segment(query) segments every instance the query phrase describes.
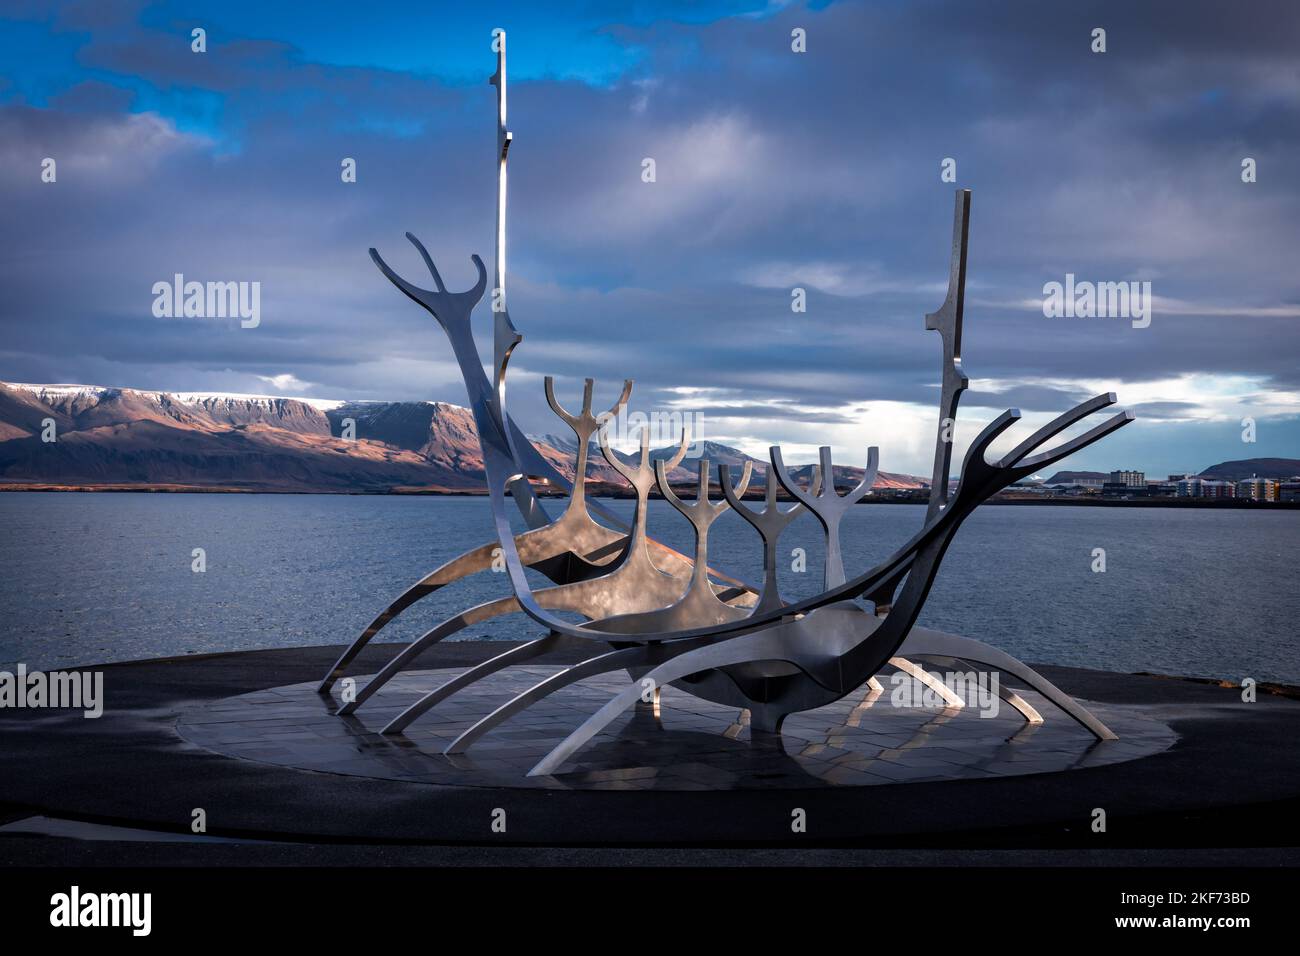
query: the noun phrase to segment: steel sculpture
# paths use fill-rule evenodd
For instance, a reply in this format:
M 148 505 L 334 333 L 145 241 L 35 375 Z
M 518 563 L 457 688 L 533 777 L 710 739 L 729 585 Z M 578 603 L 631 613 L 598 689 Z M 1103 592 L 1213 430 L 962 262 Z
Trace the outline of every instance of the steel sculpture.
M 543 636 L 507 651 L 439 685 L 388 723 L 381 732 L 394 735 L 459 691 L 501 670 L 562 649 L 589 648 L 590 656 L 553 674 L 478 720 L 445 749 L 448 754 L 464 753 L 485 734 L 556 691 L 588 677 L 625 669 L 630 683 L 537 763 L 529 775 L 556 773 L 575 752 L 630 706 L 657 700 L 664 685 L 749 711 L 752 733 L 778 733 L 786 715 L 823 706 L 865 688 L 879 695 L 878 673 L 892 666 L 933 687 L 952 708 L 964 702 L 914 661 L 963 662 L 1000 670 L 1033 688 L 1102 741 L 1115 735 L 1091 713 L 1024 663 L 980 641 L 915 626 L 953 535 L 974 509 L 1002 489 L 1102 438 L 1134 419 L 1125 411 L 1050 449 L 1058 435 L 1116 401 L 1113 394 L 1100 395 L 1060 415 L 996 461 L 988 461 L 988 447 L 1020 418 L 1010 409 L 984 428 L 967 450 L 955 492 L 950 487 L 952 440 L 961 395 L 968 383 L 960 358 L 971 192 L 956 193 L 948 292 L 942 308 L 926 317 L 926 328 L 940 333 L 943 365 L 933 471 L 922 529 L 883 562 L 849 580 L 840 553 L 840 523 L 850 507 L 872 493 L 880 455 L 871 447 L 862 479 L 844 495 L 836 489 L 830 448 L 823 448 L 806 489 L 792 478 L 779 447 L 771 447 L 761 511 L 742 501 L 755 474 L 747 462 L 735 484 L 727 464 L 718 469 L 721 500 L 711 500 L 709 460 L 699 460 L 695 497 L 684 501 L 667 479 L 684 458 L 687 435 L 671 458 L 650 463 L 649 432 L 642 431 L 639 464 L 629 465 L 610 448 L 605 422 L 625 410 L 633 385 L 627 381 L 612 409 L 593 416 L 593 379 L 586 380 L 580 413 L 570 413 L 556 399 L 552 378 L 545 378 L 546 401 L 578 438 L 573 482 L 554 469 L 515 424 L 507 409 L 507 366 L 521 339 L 505 304 L 506 157 L 513 137 L 506 127 L 505 35 L 497 33 L 498 65 L 491 80 L 498 92 L 498 190 L 492 375 L 481 365 L 469 317 L 487 290 L 487 270 L 475 255 L 478 283 L 467 292 L 449 292 L 422 243 L 407 233 L 430 273 L 435 290 L 417 287 L 394 272 L 373 248 L 369 254 L 385 276 L 442 325 L 463 374 L 481 448 L 496 538 L 423 577 L 382 611 L 323 679 L 318 690 L 326 696 L 365 645 L 394 617 L 428 594 L 503 561 L 511 593 L 454 615 L 403 649 L 337 712 L 352 715 L 429 647 L 471 625 L 520 611 L 544 629 Z M 822 526 L 826 559 L 823 590 L 813 597 L 787 603 L 780 595 L 776 558 L 779 538 L 789 523 L 808 513 Z M 752 587 L 710 566 L 708 535 L 713 522 L 730 507 L 758 533 L 764 553 L 762 586 Z M 585 476 L 593 436 L 607 461 L 635 491 L 636 508 L 629 528 L 585 495 Z M 688 557 L 658 543 L 648 535 L 648 500 L 655 487 L 695 531 L 694 555 Z M 564 512 L 552 520 L 531 489 L 535 480 L 569 495 Z M 1038 711 L 1010 688 L 998 691 L 1030 724 L 1043 721 Z M 519 510 L 529 530 L 512 532 L 507 497 Z M 538 570 L 555 585 L 534 590 L 524 569 Z M 786 510 L 777 503 L 777 484 L 797 502 Z M 576 612 L 586 620 L 576 624 L 556 612 Z

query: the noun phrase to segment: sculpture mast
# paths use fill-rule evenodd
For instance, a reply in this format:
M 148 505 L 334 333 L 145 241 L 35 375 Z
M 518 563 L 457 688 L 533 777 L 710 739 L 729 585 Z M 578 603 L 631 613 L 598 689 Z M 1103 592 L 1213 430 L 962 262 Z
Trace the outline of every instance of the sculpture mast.
M 964 305 L 969 217 L 971 194 L 969 188 L 956 191 L 949 285 L 946 300 L 939 310 L 926 316 L 926 329 L 940 332 L 943 346 L 942 381 L 935 455 L 926 522 L 931 522 L 947 504 L 949 496 L 949 479 L 956 412 L 962 392 L 967 388 L 968 380 L 961 363 L 961 335 Z
M 492 307 L 494 318 L 494 366 L 498 408 L 504 415 L 504 382 L 505 368 L 511 352 L 521 339 L 510 319 L 506 304 L 505 278 L 506 268 L 505 232 L 507 192 L 507 154 L 512 141 L 512 134 L 507 127 L 506 33 L 502 29 L 493 30 L 493 46 L 497 53 L 497 70 L 489 80 L 497 89 L 497 160 L 498 176 L 494 276 Z

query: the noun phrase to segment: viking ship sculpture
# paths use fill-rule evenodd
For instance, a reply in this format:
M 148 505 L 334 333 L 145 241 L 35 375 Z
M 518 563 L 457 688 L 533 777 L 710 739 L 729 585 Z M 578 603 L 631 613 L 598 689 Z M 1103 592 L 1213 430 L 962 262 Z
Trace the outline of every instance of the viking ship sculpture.
M 448 618 L 401 651 L 336 711 L 353 715 L 430 647 L 468 627 L 509 614 L 524 613 L 545 635 L 511 648 L 431 689 L 381 729 L 395 735 L 457 692 L 510 667 L 576 647 L 585 655 L 487 714 L 446 747 L 447 754 L 465 753 L 482 736 L 549 695 L 586 678 L 626 670 L 629 683 L 536 764 L 529 775 L 550 774 L 622 713 L 638 705 L 658 710 L 659 693 L 668 684 L 700 698 L 748 710 L 753 734 L 778 733 L 786 715 L 825 706 L 867 685 L 878 691 L 877 673 L 898 668 L 931 686 L 952 707 L 964 702 L 916 662 L 965 662 L 1002 672 L 1031 687 L 1102 741 L 1116 736 L 1095 716 L 1023 662 L 978 640 L 914 627 L 947 548 L 961 524 L 977 506 L 1013 483 L 1094 443 L 1134 419 L 1125 411 L 1054 447 L 1044 448 L 1072 426 L 1115 402 L 1114 394 L 1099 395 L 1058 416 L 994 462 L 987 459 L 989 446 L 1021 417 L 1009 409 L 984 428 L 967 450 L 954 492 L 950 486 L 952 439 L 960 398 L 968 383 L 960 357 L 971 192 L 957 191 L 947 298 L 939 310 L 926 316 L 926 328 L 939 332 L 943 348 L 942 383 L 932 478 L 924 523 L 914 536 L 878 565 L 848 579 L 842 564 L 839 527 L 847 511 L 873 491 L 879 451 L 870 447 L 862 481 L 842 495 L 835 486 L 830 448 L 823 448 L 806 488 L 790 474 L 779 447 L 771 448 L 761 511 L 742 501 L 753 476 L 750 462 L 734 477 L 726 464 L 718 468 L 721 500 L 710 500 L 710 461 L 700 460 L 695 500 L 682 500 L 667 478 L 685 456 L 688 436 L 670 459 L 651 462 L 648 430 L 642 430 L 640 455 L 628 463 L 610 449 L 606 423 L 626 408 L 633 386 L 629 380 L 612 409 L 593 415 L 593 379 L 587 379 L 579 414 L 562 407 L 547 376 L 546 401 L 577 437 L 575 480 L 570 483 L 540 454 L 507 412 L 508 360 L 521 340 L 505 305 L 506 158 L 512 138 L 506 127 L 505 36 L 497 37 L 498 188 L 492 377 L 481 366 L 470 319 L 487 288 L 487 269 L 475 254 L 478 282 L 467 292 L 449 292 L 423 244 L 407 232 L 431 274 L 434 290 L 418 287 L 395 273 L 372 248 L 369 255 L 387 278 L 442 325 L 463 374 L 483 456 L 485 476 L 497 537 L 427 574 L 390 604 L 345 651 L 317 689 L 327 697 L 359 653 L 391 620 L 421 598 L 503 561 L 511 593 Z M 777 571 L 778 540 L 791 521 L 807 513 L 821 523 L 825 544 L 824 587 L 816 596 L 788 603 L 779 595 Z M 752 526 L 763 546 L 764 581 L 754 588 L 709 566 L 709 529 L 728 507 Z M 584 483 L 593 436 L 607 461 L 633 488 L 637 501 L 630 527 L 584 493 Z M 694 527 L 694 555 L 683 555 L 652 539 L 648 532 L 648 500 L 655 487 Z M 568 494 L 567 505 L 553 520 L 532 490 L 534 480 Z M 1027 701 L 999 681 L 1001 697 L 1033 724 L 1043 719 Z M 506 500 L 512 498 L 528 530 L 514 534 Z M 538 571 L 554 585 L 535 590 L 524 569 Z M 778 483 L 796 503 L 784 509 L 777 498 Z

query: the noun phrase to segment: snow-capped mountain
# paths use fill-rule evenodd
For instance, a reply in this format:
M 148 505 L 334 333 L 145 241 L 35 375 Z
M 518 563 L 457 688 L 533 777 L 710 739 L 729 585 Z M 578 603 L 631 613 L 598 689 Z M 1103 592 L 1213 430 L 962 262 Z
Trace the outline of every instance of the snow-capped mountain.
M 0 382 L 0 484 L 61 487 L 154 487 L 312 492 L 479 491 L 484 470 L 471 411 L 460 406 L 436 402 L 361 402 L 218 393 L 184 393 L 70 384 L 49 385 Z M 575 438 L 551 434 L 529 437 L 560 474 L 572 480 L 577 447 Z M 712 462 L 711 478 L 716 482 L 718 464 L 727 463 L 737 471 L 746 460 L 754 462 L 756 487 L 762 484 L 767 466 L 736 449 L 705 441 L 701 453 Z M 586 479 L 614 487 L 626 485 L 593 444 Z M 697 465 L 689 458 L 668 475 L 673 484 L 690 482 L 697 474 Z M 883 486 L 915 487 L 919 480 L 904 476 L 882 476 Z M 852 483 L 855 469 L 836 469 L 837 483 Z M 654 449 L 653 458 L 670 458 L 673 449 Z M 897 477 L 915 484 L 887 483 Z
M 50 385 L 0 382 L 0 483 L 12 485 L 161 487 L 288 491 L 476 491 L 481 488 L 482 464 L 471 412 L 457 405 L 432 402 L 358 402 L 220 393 L 185 393 L 73 384 Z M 573 455 L 546 446 L 538 448 L 560 473 L 572 478 Z M 616 474 L 598 459 L 588 476 L 598 480 L 616 480 Z

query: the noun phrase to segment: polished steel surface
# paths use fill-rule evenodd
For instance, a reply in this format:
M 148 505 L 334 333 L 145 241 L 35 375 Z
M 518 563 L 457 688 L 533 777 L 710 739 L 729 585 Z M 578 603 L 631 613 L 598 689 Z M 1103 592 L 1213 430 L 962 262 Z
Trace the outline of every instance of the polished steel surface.
M 578 436 L 574 482 L 565 482 L 516 427 L 508 412 L 506 382 L 510 358 L 523 339 L 505 308 L 506 102 L 504 39 L 501 35 L 495 84 L 498 92 L 498 206 L 493 367 L 490 377 L 479 362 L 469 318 L 486 291 L 486 271 L 476 255 L 479 282 L 467 292 L 448 292 L 425 248 L 408 233 L 435 282 L 434 291 L 416 287 L 393 272 L 372 248 L 374 262 L 396 287 L 432 314 L 447 334 L 464 379 L 482 453 L 497 544 L 477 548 L 423 579 L 390 605 L 343 655 L 318 689 L 325 694 L 366 642 L 395 615 L 429 592 L 495 562 L 504 568 L 512 593 L 452 616 L 399 654 L 338 712 L 348 716 L 409 667 L 426 648 L 474 623 L 522 610 L 546 635 L 439 685 L 391 719 L 382 732 L 397 735 L 433 707 L 493 674 L 561 647 L 592 646 L 592 655 L 524 689 L 458 734 L 446 752 L 460 755 L 495 727 L 567 686 L 626 669 L 630 682 L 533 767 L 532 775 L 552 773 L 628 707 L 657 698 L 670 685 L 710 701 L 743 707 L 753 732 L 777 733 L 788 715 L 825 706 L 866 686 L 878 694 L 877 672 L 892 665 L 922 682 L 958 711 L 962 701 L 913 661 L 916 657 L 959 660 L 1001 670 L 1028 684 L 1102 741 L 1115 738 L 1103 723 L 1020 661 L 976 641 L 914 627 L 946 551 L 961 524 L 980 504 L 1018 480 L 1091 444 L 1132 420 L 1125 412 L 1056 447 L 1044 448 L 1066 429 L 1116 400 L 1107 393 L 1083 403 L 1036 431 L 995 463 L 988 460 L 988 447 L 1020 418 L 1010 409 L 986 427 L 967 450 L 955 494 L 949 490 L 953 427 L 967 377 L 961 366 L 961 337 L 969 228 L 970 191 L 956 194 L 948 294 L 942 307 L 925 320 L 943 339 L 943 367 L 933 479 L 925 519 L 916 535 L 877 566 L 848 579 L 843 566 L 839 528 L 846 512 L 870 493 L 880 464 L 878 450 L 871 446 L 861 481 L 843 495 L 836 489 L 830 449 L 823 446 L 810 488 L 800 487 L 787 470 L 781 448 L 772 446 L 763 511 L 742 504 L 753 468 L 747 461 L 737 484 L 725 464 L 719 470 L 722 501 L 710 501 L 709 461 L 700 459 L 694 499 L 684 501 L 667 480 L 685 452 L 686 435 L 674 458 L 650 466 L 648 433 L 643 432 L 639 467 L 628 467 L 610 449 L 603 423 L 624 410 L 632 389 L 628 381 L 613 408 L 599 416 L 592 414 L 593 379 L 586 379 L 580 413 L 571 413 L 556 399 L 552 377 L 544 379 L 547 404 Z M 787 605 L 779 594 L 777 542 L 786 525 L 806 511 L 820 522 L 825 537 L 825 576 L 821 593 Z M 709 568 L 709 529 L 731 507 L 758 532 L 764 547 L 764 584 L 759 591 Z M 584 487 L 591 437 L 597 436 L 606 458 L 637 492 L 632 528 L 595 522 Z M 695 553 L 688 558 L 657 544 L 648 536 L 648 498 L 654 485 L 694 531 Z M 529 480 L 542 480 L 569 493 L 565 511 L 552 522 L 530 490 Z M 1012 690 L 1001 695 L 1029 722 L 1042 721 L 1039 711 Z M 510 496 L 531 528 L 515 535 L 507 509 Z M 556 585 L 535 590 L 525 569 L 539 570 Z M 782 511 L 775 500 L 778 483 L 798 502 Z M 575 623 L 560 613 L 573 611 L 587 620 Z M 871 612 L 854 602 L 861 597 L 875 605 Z
M 697 495 L 694 501 L 682 501 L 667 482 L 667 462 L 661 459 L 654 463 L 658 486 L 665 499 L 692 524 L 695 535 L 695 570 L 684 594 L 673 603 L 653 610 L 607 617 L 598 622 L 603 634 L 632 635 L 640 639 L 690 628 L 699 629 L 726 622 L 744 620 L 751 612 L 749 608 L 732 605 L 720 600 L 708 579 L 708 532 L 713 522 L 730 507 L 725 500 L 715 503 L 709 501 L 709 460 L 699 460 Z M 751 464 L 746 462 L 739 492 L 742 496 L 751 478 Z
M 939 310 L 926 316 L 926 329 L 940 332 L 943 352 L 941 391 L 934 463 L 926 521 L 932 520 L 947 503 L 954 426 L 961 394 L 968 386 L 968 379 L 961 366 L 961 332 L 963 319 L 971 192 L 967 189 L 956 190 L 949 284 L 945 301 Z
M 678 601 L 687 582 L 662 571 L 650 560 L 645 532 L 648 496 L 653 480 L 653 470 L 649 465 L 648 433 L 642 432 L 641 463 L 635 470 L 623 464 L 611 450 L 601 432 L 602 453 L 637 490 L 637 505 L 627 545 L 612 564 L 613 570 L 600 577 L 576 581 L 537 592 L 538 603 L 550 610 L 572 611 L 593 619 L 660 608 Z M 518 603 L 512 596 L 472 608 L 439 625 L 403 650 L 357 694 L 356 699 L 340 708 L 340 714 L 352 713 L 426 649 L 467 626 L 520 610 Z M 386 733 L 396 733 L 455 690 L 439 687 L 384 729 Z M 686 451 L 685 435 L 680 448 L 668 465 L 674 468 Z M 559 645 L 553 639 L 549 645 L 533 642 L 539 654 Z
M 719 480 L 722 491 L 731 508 L 759 533 L 764 547 L 764 581 L 754 613 L 763 613 L 783 607 L 785 603 L 780 596 L 777 569 L 777 547 L 780 536 L 788 525 L 807 510 L 805 504 L 797 503 L 789 509 L 781 509 L 777 502 L 777 483 L 769 478 L 765 483 L 764 507 L 762 511 L 753 510 L 743 504 L 740 497 L 743 492 L 738 493 L 732 484 L 730 466 L 722 463 L 719 467 Z M 809 492 L 816 497 L 820 489 L 822 466 L 814 466 Z
M 868 459 L 863 477 L 857 485 L 841 496 L 835 488 L 831 450 L 828 445 L 819 448 L 820 472 L 826 477 L 818 490 L 803 491 L 791 478 L 785 466 L 780 448 L 774 445 L 770 449 L 771 473 L 786 491 L 816 517 L 824 529 L 826 544 L 824 587 L 828 589 L 841 585 L 845 580 L 841 551 L 839 526 L 843 515 L 871 491 L 878 471 L 879 449 L 873 446 L 868 449 Z
M 633 555 L 632 572 L 606 579 L 606 589 L 588 588 L 559 592 L 572 598 L 570 604 L 552 594 L 542 604 L 553 610 L 573 610 L 595 617 L 659 607 L 680 597 L 684 582 L 696 573 L 693 561 L 645 535 L 645 497 L 650 488 L 637 489 L 641 499 L 631 535 L 611 529 L 591 519 L 582 481 L 574 485 L 566 508 L 558 520 L 515 536 L 515 546 L 525 564 L 559 583 L 577 583 L 624 565 L 623 555 Z M 343 653 L 318 688 L 325 695 L 363 647 L 400 612 L 443 586 L 490 567 L 500 547 L 491 542 L 461 556 L 426 576 L 385 609 Z M 591 415 L 593 380 L 586 380 L 583 411 L 575 416 L 566 411 L 555 398 L 552 378 L 545 379 L 546 398 L 556 414 L 572 428 L 579 443 L 578 474 L 586 474 L 587 444 L 604 419 L 618 414 L 626 405 L 633 383 L 625 380 L 621 396 L 612 408 L 600 416 Z M 394 661 L 404 667 L 421 650 L 467 626 L 519 609 L 510 598 L 465 611 L 424 635 L 413 650 Z M 717 586 L 725 600 L 735 600 L 751 593 L 747 586 L 710 568 L 709 575 L 723 583 Z M 631 474 L 602 441 L 605 457 L 631 483 Z M 381 685 L 382 681 L 345 706 L 343 713 L 350 713 Z M 649 447 L 642 447 L 642 481 L 654 479 L 646 464 Z M 668 467 L 676 467 L 686 450 L 685 435 L 681 449 Z M 517 481 L 513 487 L 527 487 L 527 481 Z M 386 669 L 384 681 L 393 676 Z

